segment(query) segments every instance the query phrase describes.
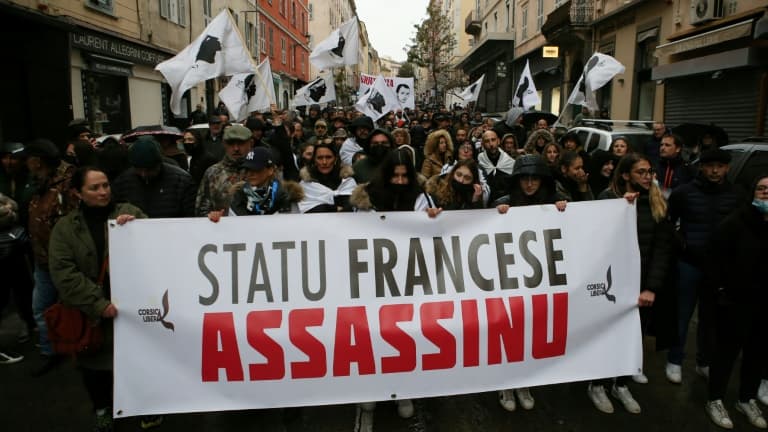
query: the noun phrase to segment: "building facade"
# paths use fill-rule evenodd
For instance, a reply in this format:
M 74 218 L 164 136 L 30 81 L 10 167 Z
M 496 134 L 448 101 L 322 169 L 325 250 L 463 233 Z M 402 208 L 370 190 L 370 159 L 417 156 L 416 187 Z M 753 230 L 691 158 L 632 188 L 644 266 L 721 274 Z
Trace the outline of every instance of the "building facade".
M 354 0 L 310 0 L 308 5 L 310 13 L 309 25 L 310 43 L 310 51 L 315 45 L 329 36 L 332 32 L 357 14 Z M 347 105 L 353 102 L 358 83 L 358 74 L 360 70 L 360 65 L 338 68 L 333 71 L 336 83 L 337 99 L 337 104 Z M 310 79 L 317 77 L 322 71 L 310 63 Z M 361 63 L 363 53 L 359 52 Z

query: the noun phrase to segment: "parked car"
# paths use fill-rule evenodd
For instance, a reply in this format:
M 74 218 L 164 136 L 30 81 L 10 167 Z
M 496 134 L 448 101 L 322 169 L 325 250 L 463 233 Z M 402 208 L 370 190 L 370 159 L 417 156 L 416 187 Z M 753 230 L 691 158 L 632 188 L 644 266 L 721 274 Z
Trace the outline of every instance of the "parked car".
M 729 180 L 749 190 L 755 177 L 760 174 L 768 172 L 768 137 L 754 137 L 746 139 L 742 142 L 721 147 L 723 149 L 731 153 L 732 159 L 729 170 L 728 175 Z
M 582 123 L 582 125 L 569 129 L 569 132 L 575 132 L 580 139 L 585 151 L 590 154 L 599 149 L 608 151 L 613 140 L 619 137 L 623 137 L 627 139 L 631 148 L 636 151 L 642 151 L 645 144 L 652 135 L 652 122 L 597 120 L 586 119 Z

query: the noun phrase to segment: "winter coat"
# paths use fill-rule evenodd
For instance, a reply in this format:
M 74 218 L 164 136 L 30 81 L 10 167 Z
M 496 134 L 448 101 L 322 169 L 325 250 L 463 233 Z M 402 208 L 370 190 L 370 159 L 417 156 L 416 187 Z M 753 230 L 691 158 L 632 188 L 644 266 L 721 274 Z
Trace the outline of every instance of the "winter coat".
M 28 228 L 31 239 L 35 263 L 43 269 L 47 269 L 49 244 L 52 229 L 59 219 L 78 206 L 79 200 L 70 186 L 71 179 L 75 169 L 74 166 L 62 161 L 51 178 L 40 187 L 36 185 L 32 186 L 36 191 L 29 205 L 29 220 Z
M 297 205 L 304 197 L 303 189 L 298 183 L 291 181 L 282 181 L 275 179 L 274 181 L 277 187 L 273 201 L 268 208 L 264 208 L 264 214 L 267 215 L 278 213 L 298 213 Z M 233 186 L 233 191 L 232 200 L 229 209 L 229 215 L 243 216 L 254 215 L 247 209 L 248 200 L 243 188 L 246 182 L 239 182 Z
M 377 211 L 377 205 L 372 200 L 368 190 L 369 183 L 365 183 L 357 186 L 352 193 L 350 197 L 350 203 L 355 210 L 356 211 Z M 427 193 L 423 192 L 417 196 L 412 209 L 400 209 L 394 211 L 408 211 L 406 210 L 421 211 L 435 207 L 434 202 L 430 196 Z
M 673 191 L 669 199 L 669 218 L 673 225 L 680 224 L 679 232 L 683 243 L 680 259 L 694 265 L 701 266 L 707 251 L 707 246 L 710 237 L 720 223 L 744 201 L 744 191 L 739 187 L 727 181 L 722 184 L 713 184 L 700 175 L 692 182 L 681 186 Z
M 289 135 L 285 124 L 280 125 L 276 125 L 272 136 L 270 140 L 270 145 L 273 151 L 277 154 L 279 163 L 282 170 L 282 175 L 285 180 L 298 181 L 298 168 L 295 161 L 292 146 L 292 141 Z
M 195 207 L 195 214 L 199 216 L 207 216 L 210 211 L 229 208 L 233 192 L 234 194 L 233 185 L 245 180 L 245 169 L 240 166 L 240 162 L 232 159 L 228 155 L 220 162 L 213 165 L 206 171 L 202 181 L 198 188 Z
M 524 147 L 525 153 L 528 154 L 541 154 L 541 150 L 547 145 L 555 142 L 555 139 L 551 132 L 545 129 L 537 129 L 532 132 L 529 136 Z M 544 138 L 545 141 L 542 147 L 537 147 L 536 143 L 539 138 Z
M 191 175 L 180 168 L 167 164 L 162 164 L 159 174 L 147 182 L 135 173 L 135 169 L 131 168 L 119 176 L 113 184 L 112 189 L 115 202 L 128 202 L 139 208 L 151 218 L 173 218 L 194 216 L 194 211 L 196 192 Z
M 422 163 L 420 172 L 428 179 L 440 174 L 444 165 L 452 163 L 453 155 L 453 144 L 449 133 L 445 131 L 440 130 L 434 132 L 428 136 L 424 150 L 425 159 Z M 439 140 L 441 137 L 445 139 L 447 145 L 446 150 L 442 155 L 438 153 Z
M 478 157 L 478 164 L 483 172 L 490 190 L 489 198 L 489 202 L 492 202 L 508 193 L 510 177 L 514 169 L 515 161 L 511 156 L 507 155 L 504 151 L 499 149 L 500 155 L 498 160 L 495 164 L 491 161 L 486 152 L 481 153 Z
M 196 147 L 191 154 L 191 158 L 189 162 L 189 173 L 191 176 L 195 189 L 199 186 L 207 169 L 219 161 L 211 154 L 205 151 L 205 148 L 201 146 L 196 146 Z
M 350 196 L 357 184 L 353 176 L 354 173 L 351 167 L 343 164 L 339 170 L 339 184 L 333 188 L 329 185 L 324 184 L 312 177 L 311 173 L 307 167 L 302 168 L 300 172 L 301 181 L 300 184 L 304 191 L 304 197 L 298 204 L 299 210 L 303 213 L 319 213 L 343 211 L 352 211 L 351 206 L 349 202 Z
M 764 316 L 766 303 L 768 305 L 768 293 L 764 271 L 765 260 L 768 255 L 768 223 L 751 203 L 740 207 L 725 219 L 712 233 L 705 257 L 705 296 L 718 306 L 735 306 L 743 311 Z
M 60 301 L 66 305 L 80 309 L 89 319 L 100 321 L 105 337 L 103 350 L 93 355 L 79 357 L 78 361 L 85 367 L 108 370 L 112 368 L 113 320 L 101 320 L 101 314 L 110 302 L 109 294 L 96 283 L 101 269 L 99 265 L 100 257 L 97 256 L 97 249 L 81 210 L 76 209 L 60 219 L 51 233 L 49 266 L 52 279 L 59 295 Z M 129 204 L 117 204 L 108 218 L 113 219 L 122 214 L 129 214 L 139 218 L 147 217 L 141 210 Z
M 447 210 L 455 210 L 480 209 L 484 208 L 484 198 L 482 197 L 476 201 L 472 201 L 473 196 L 461 197 L 455 192 L 448 196 L 441 194 L 444 183 L 453 181 L 449 173 L 433 177 L 426 182 L 425 190 L 434 200 L 435 206 Z
M 679 155 L 672 159 L 660 158 L 656 172 L 657 179 L 660 187 L 669 197 L 669 193 L 677 187 L 690 182 L 695 176 L 691 168 Z
M 564 199 L 569 202 L 591 201 L 595 199 L 591 187 L 587 184 L 587 190 L 584 192 L 579 191 L 577 183 L 569 178 L 562 177 L 556 181 L 556 189 L 558 194 Z

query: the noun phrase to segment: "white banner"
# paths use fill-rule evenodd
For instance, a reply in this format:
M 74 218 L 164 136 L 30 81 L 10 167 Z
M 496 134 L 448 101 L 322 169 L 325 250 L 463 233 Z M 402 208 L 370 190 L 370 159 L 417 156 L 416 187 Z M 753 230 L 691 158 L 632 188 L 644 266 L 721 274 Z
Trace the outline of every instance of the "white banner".
M 394 91 L 396 95 L 401 108 L 415 109 L 414 78 L 412 77 L 384 77 L 386 85 Z M 358 94 L 362 95 L 367 92 L 369 88 L 373 85 L 377 77 L 378 76 L 361 73 L 359 83 Z
M 445 212 L 431 220 L 425 212 L 282 215 L 263 217 L 224 217 L 218 224 L 203 218 L 140 220 L 109 228 L 112 299 L 120 313 L 115 321 L 114 410 L 116 417 L 169 413 L 232 410 L 348 403 L 471 393 L 635 374 L 641 369 L 642 351 L 637 299 L 639 294 L 640 262 L 635 229 L 635 208 L 622 200 L 569 203 L 566 212 L 558 212 L 553 205 L 514 208 L 502 216 L 495 209 Z

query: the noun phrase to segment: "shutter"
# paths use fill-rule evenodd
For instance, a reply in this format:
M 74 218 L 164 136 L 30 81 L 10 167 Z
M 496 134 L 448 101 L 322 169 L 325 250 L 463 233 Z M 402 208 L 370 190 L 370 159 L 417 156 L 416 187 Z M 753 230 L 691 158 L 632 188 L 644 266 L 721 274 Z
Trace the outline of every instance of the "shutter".
M 682 123 L 691 123 L 714 124 L 723 128 L 726 132 L 731 143 L 740 141 L 750 136 L 756 135 L 756 114 L 758 110 L 758 92 L 754 90 L 759 88 L 759 75 L 755 69 L 743 69 L 741 70 L 724 70 L 720 78 L 712 80 L 710 73 L 667 80 L 665 91 L 665 123 L 672 127 Z
M 179 14 L 178 24 L 182 26 L 186 26 L 187 24 L 187 9 L 188 11 L 187 4 L 187 0 L 178 0 L 178 16 Z
M 170 4 L 170 0 L 160 0 L 160 16 L 167 19 L 169 15 Z

